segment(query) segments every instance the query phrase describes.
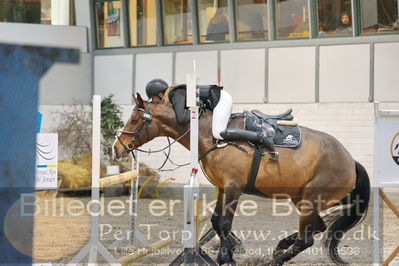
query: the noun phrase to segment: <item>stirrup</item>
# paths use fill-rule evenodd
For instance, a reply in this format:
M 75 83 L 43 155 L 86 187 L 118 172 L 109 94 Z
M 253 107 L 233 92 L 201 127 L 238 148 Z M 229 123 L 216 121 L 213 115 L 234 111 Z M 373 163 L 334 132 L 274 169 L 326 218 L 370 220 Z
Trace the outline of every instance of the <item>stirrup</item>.
M 269 160 L 276 161 L 278 161 L 278 155 L 279 153 L 274 151 L 274 152 L 269 151 L 268 154 L 272 156 L 269 157 Z
M 228 143 L 222 140 L 217 139 L 216 143 L 216 147 L 219 148 L 223 148 L 227 146 L 228 144 Z

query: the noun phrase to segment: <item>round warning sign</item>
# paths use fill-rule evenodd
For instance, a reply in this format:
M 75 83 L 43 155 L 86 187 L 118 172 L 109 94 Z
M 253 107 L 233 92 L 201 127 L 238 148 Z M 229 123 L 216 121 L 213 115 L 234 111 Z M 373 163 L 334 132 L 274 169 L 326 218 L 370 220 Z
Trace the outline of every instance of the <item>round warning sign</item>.
M 393 138 L 391 142 L 390 150 L 392 158 L 399 167 L 399 132 L 397 132 Z

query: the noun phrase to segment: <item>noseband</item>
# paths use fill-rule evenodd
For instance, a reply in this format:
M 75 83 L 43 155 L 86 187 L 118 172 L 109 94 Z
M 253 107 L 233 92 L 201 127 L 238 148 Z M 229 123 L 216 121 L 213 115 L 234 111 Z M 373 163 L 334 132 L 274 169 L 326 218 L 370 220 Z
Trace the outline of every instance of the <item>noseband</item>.
M 146 109 L 137 107 L 137 106 L 133 109 L 143 112 L 142 116 L 142 123 L 133 131 L 122 130 L 118 130 L 115 134 L 116 138 L 123 147 L 125 152 L 132 154 L 134 160 L 138 161 L 137 160 L 133 151 L 135 150 L 137 151 L 144 152 L 149 154 L 163 152 L 165 156 L 165 160 L 159 168 L 153 170 L 160 171 L 173 171 L 179 168 L 191 164 L 189 163 L 179 165 L 175 163 L 169 158 L 171 150 L 171 146 L 187 135 L 190 131 L 190 128 L 186 131 L 180 136 L 172 142 L 167 138 L 168 142 L 168 146 L 155 150 L 142 150 L 138 148 L 134 148 L 134 143 L 138 138 L 141 131 L 148 122 L 149 124 L 152 120 L 152 116 L 150 108 L 150 103 Z M 132 139 L 126 146 L 119 137 L 123 134 L 133 135 Z M 165 165 L 168 159 L 172 165 L 176 166 L 175 168 L 167 169 L 162 169 Z M 132 120 L 131 123 L 136 124 L 134 120 Z M 167 148 L 169 152 L 165 153 L 165 151 Z M 147 137 L 148 139 L 148 132 Z M 148 131 L 148 126 L 147 129 Z
M 151 108 L 150 104 L 148 104 L 147 109 L 136 107 L 135 106 L 134 110 L 138 110 L 143 112 L 142 117 L 142 122 L 134 131 L 118 130 L 116 133 L 116 137 L 118 140 L 122 145 L 127 153 L 133 152 L 134 148 L 134 143 L 138 138 L 141 131 L 147 123 L 149 123 L 152 121 Z M 120 140 L 120 136 L 123 134 L 128 134 L 133 136 L 132 140 L 127 144 L 127 146 Z M 131 123 L 134 124 L 133 120 Z

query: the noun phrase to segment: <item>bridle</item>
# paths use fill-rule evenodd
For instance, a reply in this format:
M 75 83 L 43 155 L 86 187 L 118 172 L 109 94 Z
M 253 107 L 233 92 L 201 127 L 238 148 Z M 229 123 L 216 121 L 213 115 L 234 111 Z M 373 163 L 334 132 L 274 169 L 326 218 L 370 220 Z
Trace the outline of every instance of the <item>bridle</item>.
M 121 144 L 124 148 L 127 153 L 131 153 L 134 149 L 134 143 L 138 138 L 142 129 L 143 129 L 146 124 L 151 122 L 152 120 L 151 110 L 151 106 L 149 103 L 146 109 L 135 106 L 134 110 L 138 110 L 143 112 L 142 116 L 142 123 L 133 131 L 122 130 L 118 130 L 115 134 L 115 135 L 117 139 Z M 121 141 L 120 137 L 122 134 L 126 134 L 131 135 L 133 136 L 132 140 L 126 145 Z M 131 121 L 132 124 L 134 124 L 134 121 Z M 147 139 L 148 137 L 148 131 L 147 133 Z
M 138 151 L 143 152 L 148 154 L 162 152 L 168 148 L 168 152 L 167 155 L 164 151 L 165 160 L 159 168 L 154 170 L 160 171 L 165 165 L 168 160 L 172 163 L 170 164 L 177 166 L 176 168 L 163 170 L 161 171 L 172 171 L 184 166 L 189 165 L 189 163 L 180 165 L 173 162 L 170 158 L 171 146 L 177 142 L 190 132 L 190 128 L 184 133 L 179 137 L 172 142 L 170 140 L 168 136 L 168 145 L 163 148 L 156 150 L 143 150 L 138 148 L 134 148 L 134 143 L 138 138 L 142 129 L 152 121 L 151 106 L 149 103 L 146 109 L 142 108 L 136 106 L 134 109 L 143 112 L 142 116 L 142 123 L 133 131 L 122 130 L 118 130 L 115 134 L 116 139 L 117 139 L 127 153 L 131 153 L 133 159 L 137 161 L 134 151 Z M 132 139 L 126 146 L 123 142 L 119 137 L 123 134 L 133 135 Z M 131 124 L 136 124 L 132 119 Z M 148 137 L 148 131 L 147 132 L 147 139 Z M 148 126 L 147 129 L 148 130 Z

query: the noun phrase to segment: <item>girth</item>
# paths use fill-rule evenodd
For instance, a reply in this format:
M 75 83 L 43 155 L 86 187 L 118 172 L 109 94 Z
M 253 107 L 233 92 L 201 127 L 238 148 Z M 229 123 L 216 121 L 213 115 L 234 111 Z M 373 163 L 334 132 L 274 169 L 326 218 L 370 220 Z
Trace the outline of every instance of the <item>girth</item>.
M 254 153 L 250 171 L 248 176 L 247 183 L 243 191 L 244 193 L 249 194 L 265 196 L 263 193 L 258 190 L 255 186 L 256 179 L 258 174 L 261 161 L 263 156 L 262 149 L 259 145 L 255 145 L 255 151 Z

